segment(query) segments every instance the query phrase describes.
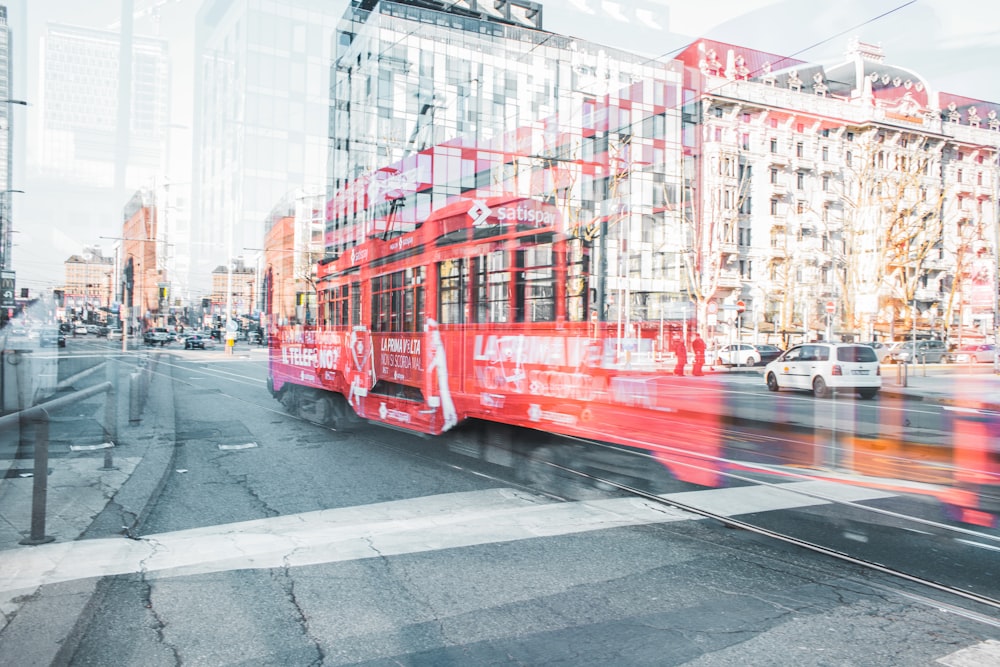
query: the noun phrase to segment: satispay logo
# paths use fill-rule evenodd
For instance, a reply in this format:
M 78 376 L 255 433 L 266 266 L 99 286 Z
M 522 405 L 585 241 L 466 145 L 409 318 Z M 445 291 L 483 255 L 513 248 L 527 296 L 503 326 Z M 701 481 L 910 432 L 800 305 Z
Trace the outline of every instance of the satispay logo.
M 475 200 L 468 212 L 468 214 L 472 220 L 473 227 L 481 227 L 486 226 L 487 221 L 492 212 L 490 208 L 485 203 L 480 200 Z

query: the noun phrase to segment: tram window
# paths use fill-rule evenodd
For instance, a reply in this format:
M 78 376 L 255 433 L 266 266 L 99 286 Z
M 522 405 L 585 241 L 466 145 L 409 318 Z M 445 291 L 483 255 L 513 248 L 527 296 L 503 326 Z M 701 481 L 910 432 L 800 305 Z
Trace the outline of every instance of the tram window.
M 347 325 L 349 312 L 348 289 L 348 285 L 340 285 L 342 286 L 332 288 L 323 293 L 327 301 L 324 312 L 325 324 L 337 326 Z
M 441 261 L 438 266 L 439 284 L 439 294 L 438 299 L 440 311 L 439 316 L 441 324 L 456 324 L 464 322 L 465 283 L 463 274 L 466 260 L 461 259 Z
M 349 325 L 349 289 L 346 284 L 341 286 L 340 305 L 340 318 L 337 324 L 345 326 Z
M 423 266 L 373 278 L 371 282 L 372 331 L 381 332 L 418 332 L 422 330 L 424 322 L 423 307 L 423 294 L 424 272 Z
M 510 301 L 511 297 L 510 282 L 510 265 L 508 252 L 501 249 L 492 252 L 484 257 L 476 258 L 476 275 L 474 276 L 477 307 L 477 322 L 486 323 L 504 323 L 510 321 Z
M 586 321 L 588 310 L 588 298 L 587 282 L 589 267 L 589 253 L 582 239 L 571 239 L 567 245 L 567 280 L 566 303 L 566 316 L 568 321 L 575 322 Z
M 358 281 L 351 284 L 351 317 L 350 322 L 345 322 L 345 324 L 353 323 L 357 325 L 361 323 L 361 285 Z
M 525 247 L 517 252 L 518 278 L 515 291 L 518 310 L 516 319 L 519 321 L 540 322 L 554 321 L 555 317 L 554 253 L 552 243 L 544 243 Z

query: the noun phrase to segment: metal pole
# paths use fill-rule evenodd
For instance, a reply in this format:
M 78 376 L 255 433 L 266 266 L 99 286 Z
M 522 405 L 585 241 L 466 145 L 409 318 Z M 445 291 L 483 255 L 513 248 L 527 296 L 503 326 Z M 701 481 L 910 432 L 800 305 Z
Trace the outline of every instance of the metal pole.
M 106 373 L 106 380 L 112 385 L 105 394 L 105 400 L 104 429 L 107 435 L 109 442 L 112 446 L 105 449 L 103 466 L 100 470 L 108 471 L 117 469 L 113 463 L 113 447 L 117 444 L 118 438 L 118 390 L 117 368 L 109 358 L 105 363 Z
M 32 503 L 31 529 L 29 538 L 22 539 L 19 543 L 23 545 L 36 545 L 54 542 L 54 537 L 45 535 L 47 492 L 49 428 L 48 414 L 42 409 L 42 414 L 29 421 L 34 421 L 35 433 Z M 22 412 L 21 426 L 22 437 L 29 423 L 27 416 Z

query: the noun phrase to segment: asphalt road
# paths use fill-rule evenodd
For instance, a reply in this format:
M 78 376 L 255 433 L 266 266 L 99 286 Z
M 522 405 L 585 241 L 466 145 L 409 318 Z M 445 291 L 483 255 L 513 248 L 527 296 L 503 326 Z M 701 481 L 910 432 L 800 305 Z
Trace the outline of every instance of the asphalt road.
M 156 366 L 173 390 L 176 442 L 167 481 L 134 541 L 91 532 L 83 570 L 102 577 L 66 662 L 73 665 L 608 664 L 644 665 L 815 664 L 897 665 L 966 664 L 971 652 L 997 660 L 1000 623 L 996 610 L 658 504 L 587 485 L 563 500 L 523 485 L 515 470 L 457 455 L 443 443 L 375 428 L 340 434 L 286 415 L 265 390 L 263 356 L 225 358 L 197 350 L 176 352 Z M 890 551 L 937 579 L 947 570 L 979 569 L 966 583 L 982 588 L 989 551 L 960 543 L 948 532 L 949 555 L 937 561 L 922 556 L 940 545 L 912 527 L 886 526 L 900 519 L 864 513 L 863 507 L 889 508 L 904 517 L 927 501 L 880 490 L 789 478 L 783 490 L 750 485 L 704 490 L 681 485 L 665 490 L 674 500 L 841 546 L 863 546 L 864 554 L 875 558 Z M 733 400 L 760 409 L 754 390 L 733 379 Z M 809 412 L 806 403 L 790 397 L 791 409 Z

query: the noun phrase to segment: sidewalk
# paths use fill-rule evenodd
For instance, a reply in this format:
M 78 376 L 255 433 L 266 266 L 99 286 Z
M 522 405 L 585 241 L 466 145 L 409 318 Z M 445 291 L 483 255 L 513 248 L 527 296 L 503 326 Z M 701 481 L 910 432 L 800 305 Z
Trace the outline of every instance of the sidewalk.
M 79 404 L 84 409 L 55 411 L 50 422 L 50 457 L 44 534 L 58 544 L 85 537 L 106 538 L 130 534 L 143 520 L 149 499 L 155 497 L 165 481 L 174 456 L 174 411 L 171 379 L 157 370 L 156 353 L 149 355 L 150 368 L 147 398 L 140 423 L 130 424 L 129 397 L 130 375 L 137 370 L 133 364 L 114 361 L 116 374 L 117 440 L 111 449 L 104 448 L 106 428 L 103 394 Z M 94 595 L 99 578 L 60 584 L 52 584 L 36 589 L 16 589 L 17 571 L 0 572 L 0 652 L 6 665 L 50 665 L 57 661 L 60 651 L 70 647 L 76 624 Z M 22 550 L 28 557 L 36 547 L 19 544 L 22 539 L 31 535 L 33 478 L 24 474 L 31 472 L 32 461 L 6 460 L 0 466 L 8 475 L 0 481 L 0 550 Z M 109 454 L 114 469 L 105 469 Z

